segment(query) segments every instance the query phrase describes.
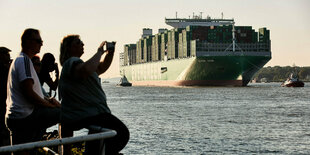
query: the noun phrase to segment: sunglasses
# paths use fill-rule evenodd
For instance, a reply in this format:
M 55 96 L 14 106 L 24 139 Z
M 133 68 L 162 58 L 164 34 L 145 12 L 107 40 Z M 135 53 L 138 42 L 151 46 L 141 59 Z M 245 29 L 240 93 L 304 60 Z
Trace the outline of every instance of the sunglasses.
M 38 44 L 42 44 L 43 42 L 43 40 L 39 39 L 30 39 L 28 40 L 32 40 L 38 43 Z

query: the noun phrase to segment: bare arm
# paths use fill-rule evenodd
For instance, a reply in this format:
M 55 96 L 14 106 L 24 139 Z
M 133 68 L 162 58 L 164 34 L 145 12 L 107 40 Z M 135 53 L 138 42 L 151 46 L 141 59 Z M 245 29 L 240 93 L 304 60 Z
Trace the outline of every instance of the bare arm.
M 23 87 L 23 93 L 30 102 L 35 104 L 38 105 L 48 107 L 60 107 L 60 105 L 58 101 L 54 100 L 48 100 L 41 98 L 35 91 L 34 93 L 33 86 L 33 80 L 31 79 L 27 79 L 21 82 L 22 89 Z
M 99 75 L 105 72 L 106 71 L 107 71 L 111 64 L 113 59 L 114 53 L 114 51 L 108 51 L 108 53 L 105 57 L 103 61 L 101 62 L 100 63 L 96 72 L 97 72 L 98 76 Z
M 93 72 L 97 71 L 98 67 L 99 66 L 101 57 L 105 51 L 103 50 L 103 46 L 104 46 L 106 42 L 104 42 L 106 41 L 102 42 L 98 49 L 97 53 L 91 58 L 87 61 L 83 63 L 79 64 L 75 67 L 73 73 L 74 71 L 74 76 L 79 77 L 84 79 L 91 75 Z

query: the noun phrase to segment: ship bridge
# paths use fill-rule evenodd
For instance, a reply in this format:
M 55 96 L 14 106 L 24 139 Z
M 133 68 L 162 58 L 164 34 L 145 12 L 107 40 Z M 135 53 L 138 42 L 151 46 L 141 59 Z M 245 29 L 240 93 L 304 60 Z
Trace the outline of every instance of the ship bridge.
M 212 26 L 229 25 L 233 25 L 234 23 L 234 19 L 212 19 L 209 17 L 205 19 L 199 18 L 188 19 L 182 18 L 165 18 L 165 22 L 166 24 L 171 26 L 175 28 L 185 28 L 190 25 L 197 26 Z

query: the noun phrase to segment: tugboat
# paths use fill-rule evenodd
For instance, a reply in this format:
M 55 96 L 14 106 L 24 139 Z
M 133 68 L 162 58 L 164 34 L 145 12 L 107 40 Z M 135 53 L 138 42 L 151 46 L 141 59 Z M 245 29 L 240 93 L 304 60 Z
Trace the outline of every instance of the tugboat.
M 127 79 L 125 75 L 120 79 L 120 81 L 118 85 L 121 86 L 132 86 L 132 82 L 131 84 Z
M 282 87 L 304 87 L 304 82 L 300 81 L 297 75 L 295 75 L 292 73 L 291 73 L 288 79 L 281 84 Z

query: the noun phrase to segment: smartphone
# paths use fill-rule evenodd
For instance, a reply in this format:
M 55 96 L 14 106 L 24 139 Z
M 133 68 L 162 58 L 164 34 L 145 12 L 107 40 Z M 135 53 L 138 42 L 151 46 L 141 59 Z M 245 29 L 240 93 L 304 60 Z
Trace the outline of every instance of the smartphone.
M 104 50 L 114 51 L 115 50 L 115 46 L 116 42 L 112 41 L 114 42 L 106 42 L 106 46 Z

